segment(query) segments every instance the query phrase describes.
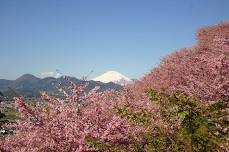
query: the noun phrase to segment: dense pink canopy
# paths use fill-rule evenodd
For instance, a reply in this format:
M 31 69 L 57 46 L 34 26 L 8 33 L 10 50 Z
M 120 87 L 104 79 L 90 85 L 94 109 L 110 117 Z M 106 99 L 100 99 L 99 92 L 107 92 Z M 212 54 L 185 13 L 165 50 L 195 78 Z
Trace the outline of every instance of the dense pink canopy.
M 200 30 L 197 35 L 198 44 L 192 48 L 186 48 L 171 54 L 162 60 L 160 66 L 152 70 L 152 72 L 148 74 L 140 81 L 139 81 L 133 86 L 136 93 L 139 94 L 151 88 L 158 90 L 163 89 L 171 91 L 181 91 L 200 98 L 206 102 L 206 103 L 215 101 L 219 99 L 228 99 L 229 95 L 229 23 L 226 23 L 218 25 L 205 28 Z

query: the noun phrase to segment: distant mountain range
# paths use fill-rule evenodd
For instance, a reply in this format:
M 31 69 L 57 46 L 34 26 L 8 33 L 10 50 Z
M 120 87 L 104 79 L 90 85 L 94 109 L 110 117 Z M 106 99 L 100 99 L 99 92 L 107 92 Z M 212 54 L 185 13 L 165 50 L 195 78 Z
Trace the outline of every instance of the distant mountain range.
M 67 84 L 66 80 L 62 77 L 58 78 L 49 77 L 41 79 L 30 74 L 26 74 L 22 76 L 15 80 L 10 80 L 0 79 L 0 90 L 4 96 L 12 97 L 18 95 L 22 95 L 28 97 L 39 97 L 41 91 L 45 91 L 50 94 L 52 95 L 56 95 L 59 93 L 58 88 L 63 87 L 65 87 Z M 86 87 L 86 91 L 88 91 L 92 89 L 96 86 L 100 86 L 100 91 L 103 91 L 109 89 L 120 90 L 124 88 L 120 85 L 112 82 L 105 83 L 97 81 L 89 80 L 91 81 L 86 81 L 80 80 L 74 77 L 69 77 L 71 81 L 72 81 L 76 84 L 88 83 L 89 84 L 87 88 Z

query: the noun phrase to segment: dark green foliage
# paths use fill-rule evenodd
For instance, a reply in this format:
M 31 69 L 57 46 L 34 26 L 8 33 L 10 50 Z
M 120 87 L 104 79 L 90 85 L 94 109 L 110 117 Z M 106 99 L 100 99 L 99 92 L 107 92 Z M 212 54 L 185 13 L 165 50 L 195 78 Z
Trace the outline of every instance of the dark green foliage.
M 15 120 L 19 118 L 17 115 L 17 111 L 13 109 L 8 108 L 4 108 L 6 109 L 2 110 L 2 114 L 5 116 L 1 118 L 0 119 L 5 119 L 9 121 L 10 122 L 15 122 Z
M 13 134 L 13 130 L 11 129 L 2 128 L 2 125 L 12 123 L 14 123 L 16 119 L 18 119 L 17 115 L 15 110 L 11 109 L 7 109 L 9 108 L 5 109 L 0 109 L 1 110 L 0 113 L 0 128 L 1 132 L 0 133 L 0 137 L 3 136 L 10 134 Z
M 173 151 L 180 151 L 182 148 L 182 146 L 185 147 L 185 151 L 225 151 L 228 147 L 227 139 L 228 137 L 228 103 L 222 100 L 210 105 L 204 105 L 197 99 L 188 96 L 182 93 L 175 93 L 171 95 L 163 93 L 159 93 L 151 89 L 148 93 L 152 101 L 158 103 L 160 111 L 161 118 L 174 128 L 174 131 L 170 138 L 169 145 L 170 143 Z M 175 124 L 177 119 L 179 118 L 180 124 L 176 126 Z
M 0 111 L 0 119 L 6 117 L 6 115 Z
M 118 107 L 114 108 L 115 113 L 122 118 L 124 118 L 128 120 L 130 124 L 137 125 L 142 125 L 146 126 L 150 125 L 150 115 L 145 112 L 144 110 L 140 109 L 139 111 L 135 111 L 133 112 L 128 109 L 128 107 Z
M 6 116 L 6 115 L 0 111 L 0 128 L 1 130 L 1 125 L 7 123 L 9 121 L 5 120 Z
M 105 151 L 109 149 L 110 147 L 111 146 L 106 143 L 100 142 L 98 140 L 91 138 L 89 139 L 88 139 L 87 143 L 90 148 L 93 148 L 98 151 Z

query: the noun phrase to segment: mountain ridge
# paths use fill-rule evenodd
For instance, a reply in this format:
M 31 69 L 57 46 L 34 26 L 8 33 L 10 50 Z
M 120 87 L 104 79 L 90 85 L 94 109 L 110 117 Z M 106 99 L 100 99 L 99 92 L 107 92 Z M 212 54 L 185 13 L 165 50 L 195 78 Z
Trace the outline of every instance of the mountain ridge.
M 63 87 L 67 86 L 67 82 L 66 81 L 63 77 L 57 78 L 51 77 L 39 78 L 31 74 L 25 74 L 14 80 L 12 80 L 0 79 L 0 92 L 1 92 L 6 96 L 10 98 L 14 97 L 15 96 L 20 95 L 28 97 L 36 97 L 40 96 L 40 91 L 45 91 L 50 94 L 58 94 L 58 87 Z M 120 85 L 113 83 L 107 83 L 97 82 L 92 80 L 86 81 L 81 80 L 74 77 L 70 77 L 68 78 L 76 84 L 88 83 L 88 87 L 84 90 L 87 92 L 94 88 L 96 86 L 100 86 L 100 91 L 104 91 L 108 89 L 120 90 L 124 88 Z

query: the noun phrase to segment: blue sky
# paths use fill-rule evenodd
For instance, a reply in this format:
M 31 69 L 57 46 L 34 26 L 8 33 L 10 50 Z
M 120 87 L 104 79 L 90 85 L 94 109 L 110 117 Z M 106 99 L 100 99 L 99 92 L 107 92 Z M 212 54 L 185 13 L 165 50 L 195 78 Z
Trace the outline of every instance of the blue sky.
M 203 27 L 227 21 L 229 21 L 229 0 L 71 0 L 0 0 L 0 78 L 14 79 L 26 73 L 30 73 L 40 77 L 42 72 L 49 72 L 58 69 L 66 74 L 80 78 L 88 73 L 92 70 L 94 71 L 90 77 L 91 78 L 110 70 L 116 70 L 131 78 L 140 78 L 154 67 L 159 64 L 161 58 L 172 52 L 181 48 L 193 46 L 196 42 L 195 35 L 197 30 Z

